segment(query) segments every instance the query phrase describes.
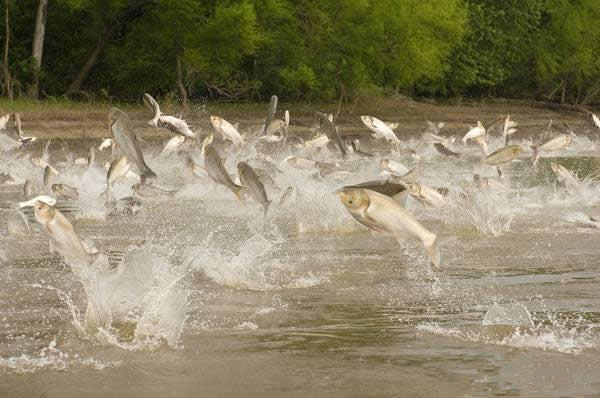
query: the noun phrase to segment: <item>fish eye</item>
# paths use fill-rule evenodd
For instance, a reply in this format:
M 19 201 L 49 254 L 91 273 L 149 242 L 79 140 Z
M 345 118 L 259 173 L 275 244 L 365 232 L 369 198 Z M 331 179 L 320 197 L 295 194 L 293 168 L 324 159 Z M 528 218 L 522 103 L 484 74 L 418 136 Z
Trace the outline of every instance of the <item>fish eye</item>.
M 350 204 L 354 203 L 353 202 L 353 200 L 351 199 L 347 202 Z

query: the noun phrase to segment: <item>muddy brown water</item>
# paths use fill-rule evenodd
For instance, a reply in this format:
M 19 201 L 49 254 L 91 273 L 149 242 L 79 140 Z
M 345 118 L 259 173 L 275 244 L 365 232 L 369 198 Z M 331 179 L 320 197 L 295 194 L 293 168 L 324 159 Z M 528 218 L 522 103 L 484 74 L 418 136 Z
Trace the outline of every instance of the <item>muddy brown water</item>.
M 365 147 L 376 155 L 375 159 L 336 158 L 341 168 L 354 171 L 314 179 L 314 170 L 300 171 L 278 163 L 290 153 L 271 153 L 284 173 L 272 175 L 280 189 L 266 188 L 275 203 L 287 185 L 297 186 L 294 203 L 274 210 L 271 218 L 263 224 L 261 208 L 251 202 L 242 205 L 227 191 L 188 174 L 177 158 L 156 159 L 158 136 L 143 148 L 164 185 L 180 189 L 174 199 L 146 199 L 138 216 L 108 217 L 99 196 L 104 189 L 103 153 L 91 170 L 73 167 L 62 171 L 57 180 L 80 187 L 79 211 L 69 215 L 80 234 L 93 239 L 99 249 L 129 252 L 122 265 L 138 271 L 112 294 L 122 294 L 150 281 L 150 287 L 138 298 L 124 297 L 137 305 L 124 315 L 114 305 L 113 323 L 103 331 L 86 329 L 84 313 L 89 300 L 82 283 L 56 253 L 49 252 L 47 238 L 35 224 L 26 236 L 9 235 L 5 225 L 26 177 L 41 178 L 41 172 L 24 159 L 6 159 L 0 171 L 11 171 L 17 182 L 0 188 L 0 397 L 185 397 L 189 396 L 332 397 L 416 396 L 461 397 L 515 396 L 532 397 L 596 397 L 600 395 L 600 230 L 585 216 L 600 213 L 600 184 L 591 178 L 598 170 L 598 140 L 585 117 L 566 115 L 578 136 L 568 150 L 544 156 L 535 170 L 527 154 L 506 168 L 506 190 L 472 191 L 470 183 L 474 172 L 494 178 L 495 170 L 480 163 L 477 147 L 458 145 L 452 148 L 465 154 L 459 159 L 447 159 L 414 138 L 408 144 L 422 155 L 418 160 L 403 152 L 391 157 L 420 169 L 420 182 L 450 188 L 447 207 L 427 210 L 409 198 L 408 209 L 441 239 L 443 269 L 431 271 L 419 242 L 408 241 L 401 246 L 393 239 L 366 231 L 351 219 L 332 192 L 341 186 L 379 177 L 378 160 L 390 156 L 387 145 L 366 140 Z M 562 186 L 551 173 L 549 161 L 558 161 L 584 179 L 575 191 Z M 253 156 L 220 146 L 231 175 L 237 162 Z M 546 125 L 549 114 L 528 108 L 531 118 L 522 121 L 533 129 Z M 93 140 L 70 141 L 80 153 L 103 134 L 93 129 Z M 118 184 L 116 195 L 127 196 L 135 179 Z M 58 145 L 51 149 L 51 160 L 63 161 Z M 313 155 L 321 161 L 336 155 L 325 153 Z M 520 123 L 518 109 L 510 109 L 512 117 Z M 501 145 L 499 138 L 491 140 L 492 147 Z M 487 111 L 469 116 L 474 121 Z M 184 306 L 174 298 L 185 297 Z

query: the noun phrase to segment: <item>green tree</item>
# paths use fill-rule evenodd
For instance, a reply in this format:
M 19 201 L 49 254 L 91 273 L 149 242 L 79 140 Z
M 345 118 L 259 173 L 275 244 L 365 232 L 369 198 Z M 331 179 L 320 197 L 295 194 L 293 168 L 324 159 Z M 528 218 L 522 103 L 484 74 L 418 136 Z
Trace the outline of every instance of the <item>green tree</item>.
M 441 89 L 443 93 L 453 94 L 466 93 L 478 95 L 491 93 L 495 89 L 501 87 L 515 75 L 523 75 L 523 68 L 531 65 L 530 59 L 536 32 L 538 31 L 545 0 L 508 0 L 504 1 L 488 0 L 466 0 L 469 14 L 466 34 L 461 44 L 456 47 L 448 61 L 449 69 Z M 526 74 L 531 79 L 531 69 Z
M 544 24 L 536 40 L 535 52 L 537 79 L 540 89 L 549 92 L 548 98 L 554 98 L 554 93 L 560 92 L 561 102 L 587 103 L 597 96 L 600 91 L 600 23 L 600 6 L 597 0 L 549 0 L 547 11 L 544 16 Z

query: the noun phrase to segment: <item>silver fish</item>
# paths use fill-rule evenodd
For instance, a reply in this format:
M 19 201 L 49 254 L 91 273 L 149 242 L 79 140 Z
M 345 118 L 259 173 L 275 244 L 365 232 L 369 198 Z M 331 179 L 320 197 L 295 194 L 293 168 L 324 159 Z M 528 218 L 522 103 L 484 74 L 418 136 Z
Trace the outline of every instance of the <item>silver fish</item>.
M 79 197 L 79 193 L 78 189 L 75 188 L 65 184 L 53 184 L 52 187 L 52 191 L 63 198 L 69 200 L 77 200 Z
M 290 202 L 294 192 L 294 188 L 293 186 L 289 186 L 284 192 L 281 196 L 279 202 L 279 206 L 283 206 Z
M 407 182 L 405 184 L 410 195 L 414 198 L 418 200 L 421 204 L 425 206 L 436 207 L 441 207 L 446 204 L 445 200 L 442 194 L 436 189 L 420 184 L 416 182 Z
M 122 155 L 126 157 L 128 162 L 135 166 L 140 174 L 141 183 L 151 183 L 157 176 L 148 166 L 145 161 L 143 154 L 132 130 L 132 124 L 130 119 L 127 114 L 117 108 L 111 108 L 109 115 L 110 130 L 115 144 L 119 149 Z
M 436 235 L 425 228 L 413 215 L 409 213 L 393 199 L 377 192 L 366 189 L 342 188 L 337 193 L 342 203 L 355 220 L 373 230 L 391 235 L 401 244 L 406 237 L 416 238 L 422 242 L 434 266 L 439 267 L 441 263 L 439 249 Z
M 81 272 L 81 267 L 88 266 L 93 259 L 87 251 L 85 247 L 70 221 L 55 207 L 41 201 L 34 201 L 34 213 L 36 219 L 46 232 L 54 247 L 66 260 L 66 261 L 72 268 L 77 269 Z
M 131 188 L 136 194 L 143 198 L 168 197 L 174 197 L 178 191 L 176 190 L 165 190 L 161 188 L 154 186 L 147 185 L 138 183 L 139 184 L 134 184 Z
M 572 134 L 560 134 L 550 140 L 539 146 L 532 145 L 531 148 L 533 151 L 533 164 L 537 166 L 538 159 L 539 161 L 540 152 L 551 152 L 563 149 L 567 147 L 571 143 L 572 139 Z
M 51 184 L 51 181 L 54 175 L 56 175 L 52 170 L 51 166 L 46 166 L 44 169 L 43 179 L 43 183 L 45 187 L 50 188 Z
M 486 157 L 483 161 L 485 163 L 494 166 L 496 166 L 513 161 L 522 151 L 521 147 L 515 145 L 511 145 L 502 148 L 492 153 Z
M 343 157 L 345 157 L 347 153 L 345 146 L 342 141 L 338 131 L 336 127 L 326 114 L 317 111 L 316 115 L 321 124 L 321 128 L 325 133 L 330 140 L 335 144 L 342 154 Z
M 181 159 L 186 168 L 190 170 L 195 176 L 201 177 L 207 175 L 203 171 L 200 166 L 196 164 L 190 152 L 185 150 L 182 150 L 177 152 L 178 157 Z
M 271 124 L 277 110 L 278 98 L 276 95 L 272 95 L 268 106 L 267 111 L 264 128 L 263 131 L 263 135 L 267 134 L 267 130 Z
M 205 149 L 205 159 L 204 157 L 205 168 L 209 176 L 213 181 L 226 187 L 234 193 L 239 200 L 244 201 L 243 196 L 245 191 L 244 187 L 235 184 L 231 179 L 224 167 L 223 162 L 215 148 L 211 145 L 208 145 Z
M 115 160 L 111 163 L 107 173 L 107 189 L 104 194 L 107 200 L 112 200 L 112 195 L 111 193 L 112 185 L 127 175 L 130 170 L 131 166 L 128 162 L 126 156 L 122 156 Z
M 580 183 L 577 177 L 573 173 L 563 166 L 555 162 L 551 162 L 551 168 L 554 173 L 558 179 L 560 181 L 570 188 L 578 188 Z
M 437 142 L 433 144 L 436 150 L 442 154 L 446 156 L 451 157 L 459 158 L 461 154 L 452 151 L 442 144 L 438 142 Z
M 248 192 L 252 198 L 263 206 L 264 212 L 264 216 L 266 217 L 271 201 L 268 199 L 266 191 L 256 172 L 245 162 L 240 162 L 237 166 L 241 184 L 246 187 Z
M 172 116 L 162 114 L 158 103 L 150 94 L 145 93 L 143 97 L 145 105 L 153 111 L 154 115 L 152 119 L 147 123 L 156 128 L 161 128 L 166 129 L 183 137 L 188 138 L 195 138 L 195 134 L 191 130 L 185 120 Z

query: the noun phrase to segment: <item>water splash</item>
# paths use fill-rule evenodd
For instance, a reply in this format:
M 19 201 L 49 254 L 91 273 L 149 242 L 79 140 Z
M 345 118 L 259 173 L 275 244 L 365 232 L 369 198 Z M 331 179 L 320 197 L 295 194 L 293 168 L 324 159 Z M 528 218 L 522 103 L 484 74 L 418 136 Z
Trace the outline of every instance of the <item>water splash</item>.
M 56 336 L 44 347 L 38 352 L 34 354 L 20 354 L 22 355 L 6 358 L 0 358 L 0 368 L 7 369 L 16 373 L 34 373 L 41 370 L 65 370 L 70 367 L 85 366 L 98 370 L 120 366 L 123 361 L 104 361 L 91 357 L 83 358 L 77 353 L 73 354 L 57 349 Z
M 101 341 L 129 350 L 155 349 L 165 343 L 172 348 L 179 348 L 179 340 L 186 319 L 187 301 L 188 294 L 179 285 L 179 281 L 187 274 L 188 265 L 172 266 L 158 247 L 129 248 L 117 270 L 109 270 L 107 258 L 102 256 L 87 270 L 73 268 L 74 273 L 82 283 L 87 300 L 86 308 L 83 312 L 76 302 L 75 304 L 70 295 L 56 288 L 44 287 L 55 291 L 71 311 L 73 324 L 80 333 L 94 336 Z
M 427 322 L 417 325 L 417 331 L 455 338 L 468 342 L 500 345 L 527 349 L 531 348 L 570 354 L 578 354 L 587 349 L 597 348 L 600 344 L 600 338 L 592 325 L 587 324 L 581 319 L 562 319 L 551 312 L 542 313 L 543 319 L 534 321 L 531 314 L 524 305 L 517 303 L 509 305 L 501 305 L 493 304 L 488 311 L 482 322 L 482 327 L 474 328 L 458 328 L 445 326 L 435 322 Z

